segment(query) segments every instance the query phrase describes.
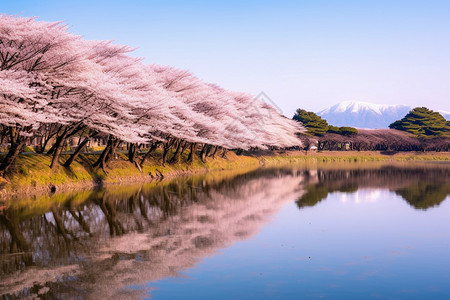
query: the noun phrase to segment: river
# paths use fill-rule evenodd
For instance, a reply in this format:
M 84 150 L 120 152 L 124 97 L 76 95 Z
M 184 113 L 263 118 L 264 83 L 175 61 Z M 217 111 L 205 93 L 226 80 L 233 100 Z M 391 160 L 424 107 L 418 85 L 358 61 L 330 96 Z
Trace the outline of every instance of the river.
M 118 186 L 60 194 L 43 195 L 16 200 L 0 213 L 0 294 L 3 299 L 39 298 L 48 299 L 274 299 L 425 299 L 450 299 L 450 165 L 433 163 L 379 164 L 347 164 L 302 165 L 276 168 L 215 172 L 140 185 Z

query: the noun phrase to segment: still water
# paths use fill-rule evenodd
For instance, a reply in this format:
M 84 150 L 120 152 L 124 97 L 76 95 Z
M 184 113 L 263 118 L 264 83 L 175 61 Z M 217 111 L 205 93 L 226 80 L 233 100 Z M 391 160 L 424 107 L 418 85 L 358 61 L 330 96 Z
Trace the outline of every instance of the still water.
M 311 299 L 319 298 L 338 299 L 450 299 L 450 164 L 412 164 L 403 165 L 323 165 L 213 173 L 135 186 L 124 186 L 65 194 L 57 194 L 18 200 L 0 213 L 0 294 L 3 299 L 31 298 L 86 299 Z

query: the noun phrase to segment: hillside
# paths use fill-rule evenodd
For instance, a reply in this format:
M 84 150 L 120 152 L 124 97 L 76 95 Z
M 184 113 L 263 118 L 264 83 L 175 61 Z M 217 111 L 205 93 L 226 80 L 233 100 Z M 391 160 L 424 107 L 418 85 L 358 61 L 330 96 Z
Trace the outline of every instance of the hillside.
M 350 101 L 344 101 L 329 108 L 321 111 L 316 114 L 327 120 L 329 124 L 336 126 L 350 126 L 358 128 L 367 128 L 371 129 L 386 128 L 393 122 L 403 117 L 412 108 L 405 105 L 384 105 L 364 102 Z

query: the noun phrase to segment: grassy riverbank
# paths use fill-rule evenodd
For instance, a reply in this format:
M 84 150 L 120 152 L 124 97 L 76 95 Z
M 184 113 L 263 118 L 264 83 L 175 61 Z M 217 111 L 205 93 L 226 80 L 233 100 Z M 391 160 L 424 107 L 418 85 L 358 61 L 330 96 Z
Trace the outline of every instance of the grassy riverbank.
M 90 187 L 103 185 L 152 181 L 154 179 L 170 178 L 178 175 L 199 173 L 211 170 L 222 170 L 253 166 L 257 167 L 259 163 L 258 159 L 247 156 L 238 156 L 233 153 L 228 153 L 227 158 L 207 158 L 205 163 L 196 157 L 191 164 L 185 163 L 166 164 L 162 167 L 159 161 L 157 152 L 154 157 L 147 160 L 144 165 L 141 173 L 134 164 L 129 162 L 124 154 L 118 153 L 117 158 L 109 164 L 107 176 L 101 169 L 95 169 L 91 167 L 98 157 L 98 154 L 83 154 L 71 165 L 70 169 L 59 166 L 50 170 L 51 156 L 34 154 L 22 155 L 18 158 L 16 163 L 9 176 L 8 180 L 0 179 L 0 198 L 13 194 L 26 194 L 49 190 L 49 185 L 54 185 L 57 190 L 69 190 L 81 187 Z M 61 161 L 67 159 L 63 154 Z M 180 161 L 185 161 L 185 158 Z
M 276 154 L 278 155 L 263 156 L 263 158 L 268 164 L 272 164 L 288 162 L 292 163 L 308 161 L 311 162 L 380 162 L 397 161 L 401 162 L 408 161 L 446 161 L 450 162 L 450 152 L 391 152 L 369 151 L 332 151 L 314 152 L 286 151 L 283 151 Z
M 185 163 L 185 156 L 180 163 L 160 165 L 158 152 L 143 165 L 142 173 L 132 164 L 128 161 L 124 154 L 119 153 L 117 159 L 110 163 L 107 176 L 101 169 L 94 169 L 90 166 L 98 158 L 98 154 L 83 154 L 72 165 L 70 169 L 59 166 L 53 170 L 49 168 L 51 157 L 46 155 L 30 154 L 20 156 L 8 180 L 0 179 L 0 198 L 6 199 L 14 195 L 48 192 L 50 185 L 55 186 L 57 191 L 66 191 L 103 185 L 148 182 L 156 179 L 169 178 L 176 176 L 218 170 L 229 170 L 245 168 L 256 168 L 262 165 L 268 166 L 289 165 L 300 163 L 343 162 L 375 162 L 398 161 L 450 161 L 450 153 L 436 153 L 432 152 L 418 153 L 409 152 L 401 153 L 361 152 L 321 152 L 308 153 L 296 151 L 283 151 L 275 153 L 248 153 L 244 155 L 237 155 L 230 151 L 226 157 L 207 158 L 205 163 L 196 157 L 191 164 Z M 66 158 L 62 156 L 62 162 Z
M 128 199 L 135 199 L 140 192 L 147 194 L 153 193 L 165 196 L 169 198 L 175 195 L 185 194 L 190 191 L 190 196 L 195 197 L 195 193 L 199 190 L 207 189 L 207 186 L 219 186 L 228 181 L 236 177 L 253 171 L 259 168 L 255 166 L 250 166 L 239 168 L 217 172 L 204 172 L 191 175 L 179 176 L 169 179 L 159 181 L 155 180 L 148 182 L 128 182 L 124 185 L 116 184 L 110 185 L 104 189 L 94 189 L 84 186 L 79 186 L 75 189 L 71 190 L 60 190 L 53 194 L 47 192 L 24 195 L 15 195 L 0 203 L 0 212 L 7 207 L 16 210 L 15 217 L 22 218 L 27 218 L 51 211 L 52 207 L 64 207 L 73 209 L 89 201 L 102 198 L 109 201 Z

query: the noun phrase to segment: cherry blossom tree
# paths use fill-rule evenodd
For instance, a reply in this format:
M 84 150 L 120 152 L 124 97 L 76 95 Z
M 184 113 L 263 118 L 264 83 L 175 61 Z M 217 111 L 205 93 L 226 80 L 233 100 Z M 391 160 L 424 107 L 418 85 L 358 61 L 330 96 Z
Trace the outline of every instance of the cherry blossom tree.
M 193 157 L 198 145 L 202 145 L 200 155 L 203 160 L 207 155 L 214 156 L 219 149 L 242 149 L 297 146 L 301 143 L 296 134 L 304 130 L 298 123 L 282 116 L 272 107 L 248 94 L 228 91 L 213 84 L 205 83 L 188 71 L 160 65 L 145 65 L 140 58 L 132 57 L 132 48 L 105 41 L 88 41 L 69 33 L 64 24 L 37 21 L 33 18 L 25 18 L 0 15 L 0 124 L 2 131 L 2 141 L 6 135 L 11 146 L 0 167 L 0 174 L 4 174 L 12 164 L 30 137 L 40 135 L 42 152 L 49 141 L 55 141 L 47 153 L 52 155 L 51 167 L 56 167 L 67 139 L 75 135 L 85 138 L 63 165 L 68 168 L 93 136 L 98 135 L 107 136 L 107 145 L 94 165 L 104 168 L 114 155 L 115 149 L 122 143 L 128 143 L 129 158 L 139 169 L 152 150 L 161 145 L 163 150 L 162 163 L 165 163 L 171 150 L 176 149 L 169 162 L 175 163 L 186 149 L 190 149 L 189 160 Z M 143 145 L 150 145 L 148 152 L 137 163 L 137 149 Z
M 25 144 L 27 139 L 36 128 L 42 123 L 63 122 L 47 103 L 56 95 L 52 91 L 52 83 L 54 78 L 61 78 L 77 72 L 79 56 L 73 43 L 80 38 L 67 32 L 66 26 L 59 23 L 39 22 L 32 18 L 17 18 L 0 14 L 0 70 L 2 81 L 9 80 L 14 80 L 16 84 L 8 84 L 1 92 L 1 103 L 2 113 L 0 117 L 0 124 L 9 127 L 11 148 L 0 166 L 0 173 L 4 173 L 13 163 Z

